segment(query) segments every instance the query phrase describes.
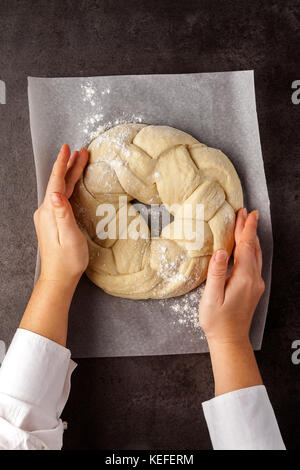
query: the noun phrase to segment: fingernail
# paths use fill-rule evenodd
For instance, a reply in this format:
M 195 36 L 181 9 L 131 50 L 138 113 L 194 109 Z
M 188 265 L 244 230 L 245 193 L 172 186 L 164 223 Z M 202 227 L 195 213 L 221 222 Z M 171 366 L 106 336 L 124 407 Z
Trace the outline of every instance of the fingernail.
M 63 204 L 63 200 L 60 194 L 58 193 L 51 193 L 51 198 L 52 204 L 56 207 L 58 207 L 62 205 Z
M 255 214 L 256 219 L 258 222 L 259 216 L 259 211 L 257 210 L 256 209 Z
M 228 255 L 226 251 L 224 250 L 218 250 L 216 253 L 215 257 L 215 261 L 218 262 L 226 262 L 228 258 Z
M 245 220 L 247 219 L 247 210 L 248 209 L 244 208 L 243 207 L 242 214 Z

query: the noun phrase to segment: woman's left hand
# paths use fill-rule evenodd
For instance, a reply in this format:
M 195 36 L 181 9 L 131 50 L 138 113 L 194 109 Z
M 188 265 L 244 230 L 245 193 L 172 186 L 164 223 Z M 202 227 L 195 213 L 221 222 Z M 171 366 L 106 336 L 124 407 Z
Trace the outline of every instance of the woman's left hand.
M 66 286 L 75 286 L 88 265 L 88 249 L 87 242 L 83 234 L 80 230 L 76 222 L 69 199 L 73 192 L 74 186 L 79 179 L 88 161 L 88 151 L 84 148 L 71 154 L 69 146 L 65 143 L 61 149 L 55 162 L 51 174 L 43 203 L 37 210 L 34 215 L 34 221 L 37 234 L 41 260 L 41 267 L 40 280 L 45 281 L 55 281 Z

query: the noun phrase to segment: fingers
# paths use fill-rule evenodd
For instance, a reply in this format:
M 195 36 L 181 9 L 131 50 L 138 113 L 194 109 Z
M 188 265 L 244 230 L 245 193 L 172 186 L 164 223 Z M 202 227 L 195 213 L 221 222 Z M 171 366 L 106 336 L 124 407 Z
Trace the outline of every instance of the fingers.
M 70 157 L 70 149 L 68 145 L 64 143 L 53 166 L 46 192 L 46 203 L 49 204 L 51 194 L 56 192 L 65 195 L 68 199 L 73 192 L 74 186 L 80 177 L 85 167 L 88 160 L 88 153 L 87 149 L 83 148 L 79 151 L 74 151 Z
M 244 226 L 245 228 L 245 223 L 247 219 L 247 210 L 248 209 L 244 208 L 238 211 L 235 228 L 235 241 L 236 245 L 239 243 L 241 236 L 243 232 Z
M 68 169 L 65 180 L 66 182 L 66 197 L 69 198 L 73 192 L 75 185 L 79 179 L 87 163 L 88 159 L 88 152 L 86 148 L 82 148 L 73 159 L 72 163 L 68 167 Z M 73 158 L 71 157 L 70 161 Z
M 236 242 L 237 244 L 234 255 L 235 268 L 242 269 L 249 271 L 255 271 L 261 274 L 262 264 L 262 255 L 258 237 L 257 232 L 258 219 L 259 215 L 258 211 L 252 211 L 248 216 L 243 228 L 238 234 L 236 238 Z
M 260 213 L 256 210 L 250 213 L 245 222 L 245 224 L 240 240 L 251 245 L 255 246 L 256 242 L 257 230 L 259 214 Z
M 205 289 L 203 297 L 205 297 L 205 301 L 207 301 L 211 304 L 217 303 L 221 305 L 224 299 L 224 291 L 226 279 L 228 263 L 228 253 L 224 250 L 219 250 L 215 252 L 210 261 Z
M 64 144 L 61 149 L 55 162 L 50 176 L 49 182 L 47 187 L 46 196 L 49 196 L 52 192 L 56 192 L 63 193 L 65 188 L 65 183 L 64 179 L 67 171 L 67 166 L 70 156 L 70 149 L 68 145 Z
M 79 151 L 74 151 L 68 161 L 67 166 L 67 170 L 68 170 L 72 167 L 78 156 Z
M 258 211 L 253 211 L 248 215 L 247 219 L 242 222 L 240 219 L 241 217 L 239 212 L 238 216 L 235 233 L 236 245 L 235 254 L 234 252 L 235 263 L 237 260 L 237 255 L 240 256 L 242 246 L 245 252 L 247 249 L 254 253 L 255 253 L 257 235 L 256 231 L 258 222 Z
M 62 245 L 73 241 L 73 234 L 77 233 L 78 228 L 72 209 L 71 205 L 65 196 L 57 192 L 53 192 L 55 193 L 51 193 L 51 200 L 53 211 L 56 221 L 59 239 L 59 243 Z
M 257 235 L 258 215 L 258 211 L 252 211 L 248 216 L 243 230 L 240 236 L 238 244 L 234 254 L 235 256 L 235 264 L 237 263 L 242 264 L 245 268 L 249 270 L 252 265 L 253 269 L 257 263 L 256 253 L 257 249 Z

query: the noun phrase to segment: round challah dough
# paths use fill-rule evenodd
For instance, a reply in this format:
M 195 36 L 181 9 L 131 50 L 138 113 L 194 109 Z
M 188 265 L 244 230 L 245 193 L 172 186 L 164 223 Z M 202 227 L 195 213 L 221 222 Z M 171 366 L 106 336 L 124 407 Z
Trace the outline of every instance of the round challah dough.
M 88 241 L 90 258 L 86 275 L 98 286 L 111 295 L 133 299 L 164 298 L 178 296 L 188 292 L 203 282 L 206 278 L 209 260 L 214 251 L 221 248 L 231 254 L 234 242 L 235 213 L 243 206 L 243 196 L 240 181 L 235 169 L 227 157 L 219 150 L 207 147 L 188 134 L 171 127 L 129 123 L 116 126 L 99 135 L 89 146 L 89 162 L 82 177 L 76 186 L 71 200 L 76 218 Z M 147 222 L 130 202 L 134 200 L 147 204 L 164 204 L 174 216 L 174 221 L 163 229 L 159 237 L 151 239 Z M 199 247 L 191 240 L 177 239 L 173 227 L 176 220 L 184 218 L 186 204 L 192 208 L 189 216 L 192 228 L 199 214 L 196 210 L 196 204 L 203 204 L 204 241 Z M 98 205 L 112 203 L 116 211 L 111 220 L 106 217 L 107 224 L 116 222 L 116 232 L 112 238 L 103 239 L 99 232 L 99 222 L 104 216 Z M 137 229 L 144 235 L 136 239 L 123 237 L 123 231 Z M 127 226 L 120 229 L 121 212 L 127 219 Z M 177 203 L 174 211 L 169 207 Z

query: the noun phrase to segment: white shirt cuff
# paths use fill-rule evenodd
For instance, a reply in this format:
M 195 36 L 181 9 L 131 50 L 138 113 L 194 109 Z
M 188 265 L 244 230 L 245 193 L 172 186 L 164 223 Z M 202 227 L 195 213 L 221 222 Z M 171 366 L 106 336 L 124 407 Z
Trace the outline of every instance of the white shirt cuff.
M 57 343 L 30 331 L 18 328 L 0 368 L 0 416 L 2 420 L 2 426 L 4 420 L 15 428 L 19 433 L 23 432 L 30 433 L 30 439 L 41 438 L 48 448 L 60 448 L 62 443 L 62 424 L 59 418 L 68 398 L 70 390 L 70 377 L 76 365 L 70 358 L 70 351 Z
M 284 450 L 285 448 L 276 419 L 273 409 L 268 397 L 265 387 L 262 385 L 247 388 L 231 392 L 214 398 L 202 404 L 205 417 L 208 427 L 213 447 L 216 450 Z

